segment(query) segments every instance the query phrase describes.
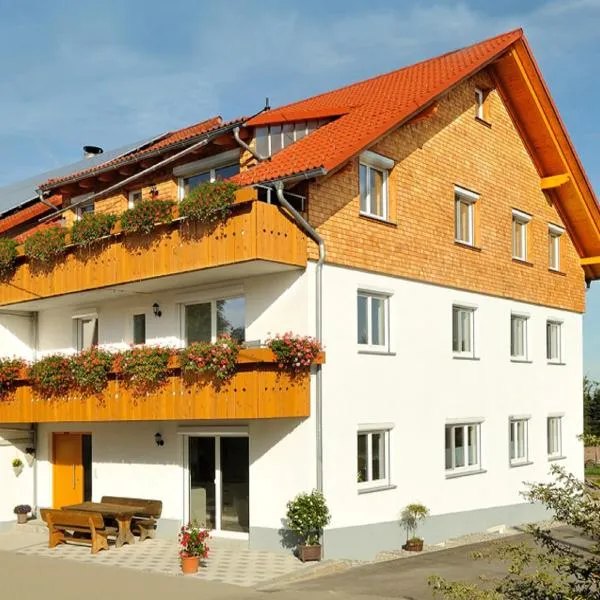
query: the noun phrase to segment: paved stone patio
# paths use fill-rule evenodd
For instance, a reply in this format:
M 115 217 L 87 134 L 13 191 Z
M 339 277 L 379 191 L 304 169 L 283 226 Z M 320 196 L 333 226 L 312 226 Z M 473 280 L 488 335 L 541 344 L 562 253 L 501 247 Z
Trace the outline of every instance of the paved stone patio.
M 231 584 L 246 587 L 258 586 L 285 576 L 292 576 L 313 568 L 316 563 L 302 563 L 291 554 L 250 550 L 246 541 L 212 538 L 209 545 L 211 550 L 209 556 L 196 575 L 186 575 L 185 577 Z M 123 567 L 143 571 L 183 577 L 180 567 L 177 544 L 171 540 L 153 539 L 131 545 L 126 545 L 118 549 L 111 545 L 109 550 L 92 555 L 89 546 L 70 544 L 60 545 L 53 549 L 47 548 L 47 541 L 16 550 L 20 554 L 70 560 L 92 564 Z

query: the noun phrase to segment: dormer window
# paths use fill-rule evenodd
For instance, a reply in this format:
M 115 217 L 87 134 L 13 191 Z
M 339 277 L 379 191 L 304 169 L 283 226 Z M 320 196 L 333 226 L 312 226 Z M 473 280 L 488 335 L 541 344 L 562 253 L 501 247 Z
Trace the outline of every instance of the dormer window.
M 366 151 L 361 154 L 359 166 L 360 178 L 360 213 L 363 215 L 383 220 L 388 220 L 389 216 L 388 179 L 389 172 L 394 165 L 394 161 L 388 158 L 370 151 Z
M 328 123 L 330 119 L 320 119 L 322 120 L 300 121 L 292 123 L 277 124 L 261 127 L 257 127 L 255 132 L 256 140 L 256 151 L 263 156 L 271 156 L 288 146 L 310 134 L 320 127 Z

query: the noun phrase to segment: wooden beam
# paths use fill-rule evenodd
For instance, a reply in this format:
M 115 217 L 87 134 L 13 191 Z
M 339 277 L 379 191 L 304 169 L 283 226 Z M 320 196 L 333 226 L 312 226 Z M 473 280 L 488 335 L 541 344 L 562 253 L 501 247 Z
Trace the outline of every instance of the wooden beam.
M 111 182 L 115 179 L 115 175 L 113 171 L 101 174 L 100 173 L 97 177 L 99 181 L 104 182 L 110 183 Z
M 123 167 L 118 169 L 118 173 L 121 175 L 126 175 L 124 176 L 132 175 L 135 171 L 134 167 L 128 166 L 130 167 Z
M 594 256 L 592 257 L 581 258 L 580 263 L 583 266 L 600 264 L 600 256 Z
M 558 187 L 567 183 L 571 180 L 569 173 L 562 173 L 562 174 L 551 176 L 541 178 L 540 186 L 542 190 L 550 189 Z
M 88 179 L 78 182 L 78 186 L 83 189 L 91 189 L 93 186 L 93 182 L 91 179 Z

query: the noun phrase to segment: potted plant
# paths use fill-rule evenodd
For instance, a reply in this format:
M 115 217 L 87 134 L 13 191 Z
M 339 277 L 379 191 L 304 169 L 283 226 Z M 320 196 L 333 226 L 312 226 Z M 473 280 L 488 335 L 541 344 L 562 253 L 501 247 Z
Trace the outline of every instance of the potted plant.
M 274 337 L 267 340 L 266 345 L 271 349 L 275 356 L 278 364 L 279 369 L 285 370 L 295 375 L 298 375 L 309 371 L 311 366 L 315 361 L 323 348 L 320 342 L 313 337 L 296 335 L 291 332 L 287 332 L 282 335 L 278 334 Z
M 28 515 L 32 511 L 31 506 L 27 505 L 18 505 L 14 508 L 14 512 L 17 516 L 17 524 L 23 524 L 27 523 Z
M 15 474 L 15 476 L 19 476 L 21 473 L 23 469 L 23 463 L 21 459 L 19 458 L 15 458 L 12 462 L 12 467 Z
M 197 572 L 199 567 L 200 559 L 207 558 L 209 551 L 207 541 L 210 537 L 208 531 L 199 527 L 196 522 L 191 522 L 186 525 L 181 527 L 178 537 L 180 548 L 179 553 L 181 560 L 181 566 L 183 574 L 192 574 Z
M 35 448 L 31 447 L 27 447 L 25 450 L 25 458 L 27 462 L 30 467 L 32 466 L 35 458 Z
M 424 520 L 429 514 L 429 509 L 420 503 L 414 503 L 406 506 L 402 511 L 400 515 L 400 521 L 407 533 L 407 540 L 402 549 L 409 551 L 414 551 L 418 552 L 423 550 L 424 540 L 416 536 L 417 529 L 420 522 Z
M 288 528 L 296 533 L 299 539 L 298 549 L 298 556 L 302 562 L 309 561 L 321 560 L 321 548 L 320 539 L 323 529 L 330 521 L 330 514 L 323 494 L 314 489 L 311 493 L 301 493 L 287 503 L 287 512 Z

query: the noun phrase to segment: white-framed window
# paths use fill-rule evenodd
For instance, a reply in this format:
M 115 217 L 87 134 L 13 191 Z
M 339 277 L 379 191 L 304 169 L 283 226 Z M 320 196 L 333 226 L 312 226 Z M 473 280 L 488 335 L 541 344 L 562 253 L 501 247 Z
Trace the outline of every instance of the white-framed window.
M 528 418 L 522 417 L 511 417 L 509 421 L 509 456 L 511 465 L 518 465 L 528 462 Z
M 488 101 L 489 91 L 481 88 L 475 88 L 475 97 L 476 113 L 475 115 L 477 119 L 487 122 L 489 122 L 489 110 Z
M 549 246 L 548 250 L 549 254 L 549 269 L 556 271 L 560 271 L 560 253 L 561 237 L 564 232 L 563 228 L 550 224 L 548 231 L 548 240 Z
M 377 218 L 383 220 L 388 220 L 389 216 L 388 179 L 389 172 L 394 165 L 394 161 L 386 157 L 370 151 L 365 151 L 360 155 L 359 170 L 360 204 L 360 213 L 364 215 Z
M 527 360 L 528 354 L 528 317 L 525 315 L 515 314 L 511 314 L 510 348 L 512 358 L 516 360 Z
M 548 458 L 553 458 L 562 457 L 562 416 L 549 416 L 547 419 L 547 452 Z
M 135 207 L 135 205 L 142 201 L 142 190 L 134 190 L 129 192 L 128 197 L 128 208 L 130 209 Z
M 245 342 L 245 296 L 240 296 L 231 297 L 204 301 L 196 303 L 187 303 L 183 305 L 183 338 L 186 345 L 196 342 L 214 342 L 219 336 L 227 334 L 241 342 Z
M 455 356 L 474 357 L 474 330 L 475 308 L 456 305 L 452 306 L 452 342 L 453 352 Z
M 528 225 L 532 216 L 517 210 L 512 210 L 512 256 L 516 259 L 526 261 L 527 259 L 527 248 L 528 244 L 527 233 Z
M 445 429 L 445 470 L 447 475 L 465 472 L 481 470 L 481 454 L 480 450 L 481 440 L 481 422 L 471 422 L 469 423 L 446 424 Z
M 132 315 L 132 341 L 134 345 L 146 344 L 146 317 L 145 313 L 140 313 Z
M 330 119 L 319 119 L 321 120 L 298 121 L 296 122 L 257 127 L 255 132 L 256 142 L 256 151 L 263 156 L 271 156 L 286 147 L 310 134 L 322 126 L 330 122 Z
M 473 246 L 475 245 L 475 217 L 476 203 L 479 198 L 478 194 L 462 188 L 455 187 L 455 240 L 459 242 Z
M 85 350 L 98 345 L 98 318 L 96 314 L 73 317 L 75 338 L 75 347 L 78 352 Z
M 357 341 L 359 348 L 372 349 L 379 351 L 384 351 L 389 350 L 389 296 L 379 293 L 359 290 L 357 294 Z
M 357 482 L 359 490 L 390 485 L 390 432 L 393 425 L 360 425 L 357 434 Z
M 552 363 L 562 363 L 562 322 L 550 320 L 548 320 L 546 324 L 546 338 L 547 360 Z
M 71 204 L 74 205 L 75 219 L 80 221 L 86 213 L 93 213 L 95 209 L 94 205 L 94 201 L 85 201 L 93 195 L 92 191 L 87 193 L 76 196 L 71 199 Z

